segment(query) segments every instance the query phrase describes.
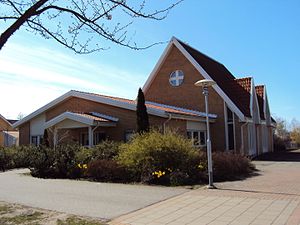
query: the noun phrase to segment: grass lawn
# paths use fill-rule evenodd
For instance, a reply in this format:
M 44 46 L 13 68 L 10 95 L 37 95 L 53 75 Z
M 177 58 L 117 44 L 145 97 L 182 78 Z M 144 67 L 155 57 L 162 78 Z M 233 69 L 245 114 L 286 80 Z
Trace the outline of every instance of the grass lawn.
M 103 225 L 107 224 L 103 221 L 87 218 L 70 215 L 63 213 L 56 212 L 28 207 L 15 204 L 6 203 L 4 202 L 0 202 L 0 224 L 3 225 L 55 225 L 53 224 L 60 225 Z

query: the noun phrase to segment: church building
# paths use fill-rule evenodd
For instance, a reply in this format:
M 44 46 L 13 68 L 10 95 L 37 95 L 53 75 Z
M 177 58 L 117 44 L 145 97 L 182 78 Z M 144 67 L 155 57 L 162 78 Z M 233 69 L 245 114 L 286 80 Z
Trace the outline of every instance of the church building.
M 214 80 L 217 84 L 209 88 L 209 117 L 211 132 L 212 150 L 231 151 L 251 156 L 255 156 L 266 152 L 273 151 L 273 133 L 276 122 L 272 119 L 268 101 L 266 85 L 255 85 L 253 77 L 235 78 L 224 65 L 209 57 L 174 37 L 170 41 L 143 87 L 150 125 L 162 130 L 171 129 L 191 139 L 192 143 L 199 148 L 206 148 L 206 119 L 204 98 L 201 88 L 194 85 L 195 82 L 204 79 Z M 37 145 L 41 144 L 45 128 L 51 133 L 54 143 L 58 143 L 62 141 L 70 141 L 79 143 L 85 146 L 93 146 L 105 139 L 120 141 L 128 141 L 136 129 L 136 101 L 122 98 L 71 90 L 17 122 L 13 125 L 20 130 L 20 144 L 32 144 Z

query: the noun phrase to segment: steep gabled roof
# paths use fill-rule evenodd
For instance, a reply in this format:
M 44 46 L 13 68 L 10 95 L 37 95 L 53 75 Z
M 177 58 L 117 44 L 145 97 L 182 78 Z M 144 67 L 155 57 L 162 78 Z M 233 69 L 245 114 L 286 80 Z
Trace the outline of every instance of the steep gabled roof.
M 264 106 L 265 108 L 264 103 L 265 105 L 264 100 L 265 89 L 264 85 L 257 85 L 259 86 L 255 86 L 255 89 L 257 96 L 259 107 L 260 112 L 260 116 L 262 120 L 265 120 L 265 113 Z
M 250 94 L 237 82 L 235 78 L 224 65 L 211 58 L 179 40 L 178 41 L 191 56 L 196 60 L 198 64 L 202 66 L 203 68 L 211 77 L 224 92 L 242 112 L 246 117 L 251 117 L 249 105 L 250 101 Z
M 2 119 L 6 124 L 7 122 L 7 125 L 11 127 L 12 125 L 5 117 L 0 114 L 0 119 Z

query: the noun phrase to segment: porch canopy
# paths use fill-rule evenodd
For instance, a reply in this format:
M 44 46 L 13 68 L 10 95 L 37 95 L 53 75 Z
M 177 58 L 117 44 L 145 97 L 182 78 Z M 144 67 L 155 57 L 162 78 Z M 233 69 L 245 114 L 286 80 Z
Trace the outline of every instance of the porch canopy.
M 70 129 L 87 127 L 88 129 L 89 146 L 92 147 L 93 143 L 94 131 L 99 127 L 115 127 L 119 119 L 115 117 L 110 116 L 95 112 L 71 112 L 67 111 L 53 118 L 45 123 L 45 129 L 52 127 L 54 128 L 54 136 L 53 138 L 54 146 L 57 142 L 57 131 L 60 129 Z

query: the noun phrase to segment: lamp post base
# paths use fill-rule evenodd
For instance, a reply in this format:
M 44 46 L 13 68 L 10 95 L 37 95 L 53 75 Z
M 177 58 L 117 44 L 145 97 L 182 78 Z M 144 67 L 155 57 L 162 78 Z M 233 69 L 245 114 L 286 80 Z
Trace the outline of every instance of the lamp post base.
M 209 189 L 218 189 L 213 185 L 207 185 L 206 188 Z

